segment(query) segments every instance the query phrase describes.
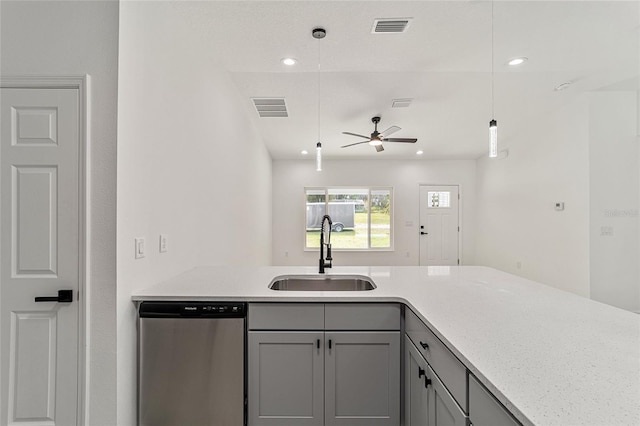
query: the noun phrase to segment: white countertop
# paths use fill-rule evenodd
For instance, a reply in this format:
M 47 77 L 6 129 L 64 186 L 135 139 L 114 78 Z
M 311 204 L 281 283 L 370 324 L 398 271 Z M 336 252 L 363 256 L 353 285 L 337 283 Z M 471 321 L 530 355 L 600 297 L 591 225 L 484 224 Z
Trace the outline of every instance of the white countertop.
M 166 281 L 133 294 L 132 300 L 175 300 L 353 302 L 389 301 L 405 303 L 438 335 L 453 352 L 524 425 L 640 425 L 640 315 L 622 310 L 487 267 L 336 267 L 327 271 L 328 275 L 355 274 L 369 276 L 377 286 L 376 290 L 356 292 L 311 292 L 273 291 L 266 287 L 278 275 L 317 274 L 317 267 L 199 267 Z

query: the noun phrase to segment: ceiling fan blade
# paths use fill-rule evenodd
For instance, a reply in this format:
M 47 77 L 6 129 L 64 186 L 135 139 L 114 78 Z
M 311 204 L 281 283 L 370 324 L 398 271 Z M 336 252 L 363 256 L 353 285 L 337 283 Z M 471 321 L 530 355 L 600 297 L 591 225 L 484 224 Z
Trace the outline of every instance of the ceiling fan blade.
M 355 136 L 364 138 L 369 139 L 370 139 L 370 136 L 366 136 L 349 132 L 342 132 L 343 134 Z
M 382 132 L 380 132 L 380 136 L 385 137 L 400 130 L 401 130 L 401 128 L 397 126 L 392 126 Z
M 383 141 L 386 142 L 394 142 L 409 143 L 413 143 L 417 142 L 417 139 L 413 138 L 384 138 Z
M 384 151 L 384 147 L 380 144 L 381 145 L 375 145 L 375 148 L 377 152 L 379 152 Z
M 359 142 L 346 145 L 340 147 L 343 148 L 348 147 L 360 144 L 367 143 L 370 141 L 361 141 L 363 142 Z

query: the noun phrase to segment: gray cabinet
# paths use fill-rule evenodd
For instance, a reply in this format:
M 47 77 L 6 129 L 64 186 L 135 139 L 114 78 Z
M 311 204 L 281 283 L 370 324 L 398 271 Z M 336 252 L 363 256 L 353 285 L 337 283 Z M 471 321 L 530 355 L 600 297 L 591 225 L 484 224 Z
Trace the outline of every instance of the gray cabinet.
M 466 426 L 467 417 L 419 351 L 409 337 L 405 337 L 405 426 Z
M 429 412 L 428 378 L 427 376 L 428 368 L 427 363 L 407 337 L 405 337 L 405 362 L 404 366 L 405 376 L 404 384 L 405 426 L 428 426 Z
M 470 421 L 473 426 L 517 426 L 521 425 L 484 386 L 479 382 L 475 376 L 469 373 L 469 417 Z
M 248 384 L 248 412 L 249 424 L 254 425 L 291 426 L 323 426 L 324 357 L 323 332 L 286 332 L 250 331 L 248 335 Z
M 327 343 L 325 347 L 325 425 L 364 426 L 387 425 L 399 425 L 400 403 L 400 332 L 325 332 L 325 339 Z
M 249 305 L 248 360 L 248 426 L 303 426 L 312 425 L 353 426 L 399 426 L 400 413 L 400 306 L 396 304 L 280 304 L 257 303 Z

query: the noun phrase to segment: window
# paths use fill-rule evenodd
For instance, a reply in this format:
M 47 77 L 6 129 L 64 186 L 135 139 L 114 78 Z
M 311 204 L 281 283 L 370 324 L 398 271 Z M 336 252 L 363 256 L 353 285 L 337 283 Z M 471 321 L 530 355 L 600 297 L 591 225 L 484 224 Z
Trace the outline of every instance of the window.
M 372 250 L 392 248 L 392 189 L 388 187 L 363 187 L 358 188 L 305 188 L 306 216 L 305 249 L 319 248 L 321 220 L 326 213 L 331 217 L 332 223 L 331 244 L 333 249 Z
M 450 192 L 434 192 L 428 191 L 428 208 L 450 208 Z

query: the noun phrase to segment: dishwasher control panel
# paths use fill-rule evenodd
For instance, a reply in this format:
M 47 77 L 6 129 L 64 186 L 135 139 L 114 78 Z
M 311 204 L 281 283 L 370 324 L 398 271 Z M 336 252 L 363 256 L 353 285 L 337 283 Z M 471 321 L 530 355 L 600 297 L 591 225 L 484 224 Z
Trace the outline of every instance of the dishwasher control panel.
M 156 318 L 179 317 L 210 318 L 238 318 L 246 316 L 246 303 L 242 302 L 157 302 L 152 301 L 140 303 L 139 314 L 140 318 Z

